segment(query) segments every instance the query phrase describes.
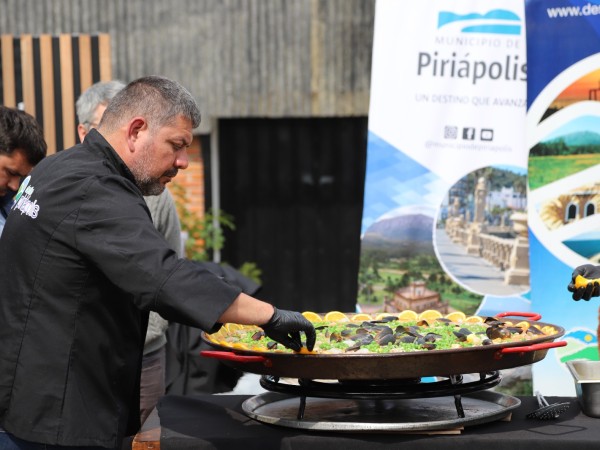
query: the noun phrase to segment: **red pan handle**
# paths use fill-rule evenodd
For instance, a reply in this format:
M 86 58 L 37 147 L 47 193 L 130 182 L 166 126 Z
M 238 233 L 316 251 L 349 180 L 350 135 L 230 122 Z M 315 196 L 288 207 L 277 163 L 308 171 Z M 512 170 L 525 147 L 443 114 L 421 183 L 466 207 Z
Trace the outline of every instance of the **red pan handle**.
M 503 317 L 512 316 L 525 317 L 529 318 L 534 321 L 539 321 L 542 317 L 542 315 L 537 313 L 521 312 L 503 312 L 498 314 L 497 313 L 496 317 Z
M 557 341 L 555 342 L 548 342 L 518 347 L 507 347 L 503 348 L 496 352 L 494 356 L 495 359 L 500 359 L 504 354 L 515 353 L 523 353 L 530 352 L 552 348 L 563 347 L 567 345 L 567 341 Z
M 242 363 L 249 363 L 262 362 L 264 365 L 269 366 L 272 364 L 270 359 L 262 356 L 256 355 L 257 356 L 249 355 L 239 355 L 232 352 L 205 350 L 200 352 L 201 356 L 214 358 L 223 360 L 227 360 Z

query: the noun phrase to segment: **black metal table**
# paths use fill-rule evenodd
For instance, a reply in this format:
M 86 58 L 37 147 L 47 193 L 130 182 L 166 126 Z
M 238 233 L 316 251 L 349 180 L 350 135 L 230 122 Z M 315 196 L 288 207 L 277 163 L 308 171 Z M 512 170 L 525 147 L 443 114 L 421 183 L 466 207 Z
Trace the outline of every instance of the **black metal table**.
M 134 448 L 155 448 L 159 444 L 161 449 L 242 449 L 246 450 L 289 449 L 363 450 L 407 448 L 411 450 L 427 449 L 476 450 L 530 450 L 539 448 L 544 450 L 576 448 L 580 450 L 600 448 L 600 420 L 585 416 L 581 411 L 576 399 L 568 397 L 546 397 L 549 402 L 570 402 L 571 407 L 557 419 L 546 421 L 527 419 L 526 415 L 538 407 L 535 397 L 519 397 L 521 405 L 513 411 L 511 421 L 499 421 L 466 427 L 460 434 L 419 434 L 385 433 L 316 432 L 268 425 L 249 418 L 244 414 L 241 405 L 250 396 L 230 395 L 204 395 L 190 397 L 168 396 L 162 397 L 153 420 L 146 423 L 144 432 L 138 435 L 134 442 Z

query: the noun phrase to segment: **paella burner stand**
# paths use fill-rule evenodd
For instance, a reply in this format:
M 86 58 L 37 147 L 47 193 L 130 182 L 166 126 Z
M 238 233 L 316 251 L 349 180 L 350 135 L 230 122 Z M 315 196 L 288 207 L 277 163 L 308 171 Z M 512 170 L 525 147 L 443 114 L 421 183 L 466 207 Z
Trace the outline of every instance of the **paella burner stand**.
M 453 396 L 458 418 L 465 418 L 461 395 L 491 388 L 500 383 L 501 379 L 499 371 L 478 374 L 480 379 L 463 383 L 463 374 L 452 375 L 430 382 L 421 382 L 421 378 L 394 380 L 358 380 L 320 381 L 308 379 L 298 379 L 298 384 L 291 384 L 275 376 L 269 375 L 263 375 L 260 380 L 261 387 L 270 391 L 289 394 L 300 397 L 300 403 L 297 415 L 298 420 L 303 420 L 307 397 L 378 400 L 397 399 L 406 399 Z

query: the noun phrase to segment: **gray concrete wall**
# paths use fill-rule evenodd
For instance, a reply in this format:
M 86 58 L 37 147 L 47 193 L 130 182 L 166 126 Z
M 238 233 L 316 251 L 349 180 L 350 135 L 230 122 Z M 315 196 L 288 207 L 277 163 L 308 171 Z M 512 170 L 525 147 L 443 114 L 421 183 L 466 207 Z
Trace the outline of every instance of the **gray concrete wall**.
M 206 117 L 254 117 L 365 116 L 368 111 L 375 0 L 4 0 L 0 0 L 0 34 L 109 33 L 111 37 L 113 77 L 127 81 L 147 74 L 160 74 L 177 80 L 187 87 L 197 99 Z

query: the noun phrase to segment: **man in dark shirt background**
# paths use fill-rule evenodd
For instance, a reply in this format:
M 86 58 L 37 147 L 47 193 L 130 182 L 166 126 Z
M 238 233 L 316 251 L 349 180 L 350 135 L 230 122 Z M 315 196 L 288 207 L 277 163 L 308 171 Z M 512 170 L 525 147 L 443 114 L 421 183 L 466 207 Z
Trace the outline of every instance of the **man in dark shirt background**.
M 46 154 L 47 149 L 42 130 L 34 117 L 22 111 L 4 106 L 0 106 L 0 234 L 1 234 L 9 211 L 12 206 L 14 196 L 23 177 L 27 176 L 31 170 Z

